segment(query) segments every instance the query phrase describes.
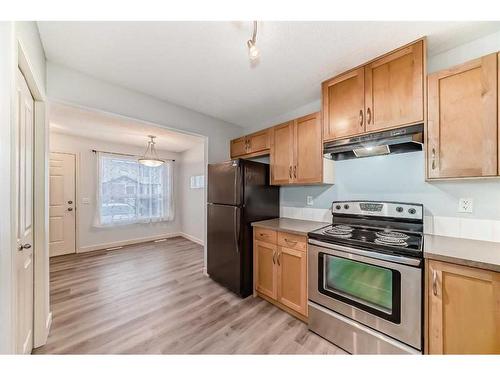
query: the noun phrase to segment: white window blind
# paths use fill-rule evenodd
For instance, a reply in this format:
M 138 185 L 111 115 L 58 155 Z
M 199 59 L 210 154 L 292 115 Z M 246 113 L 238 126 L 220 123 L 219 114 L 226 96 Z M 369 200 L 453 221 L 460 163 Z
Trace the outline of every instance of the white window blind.
M 148 167 L 138 163 L 136 159 L 131 157 L 98 152 L 97 164 L 98 169 L 96 226 L 110 226 L 123 224 L 157 222 L 173 220 L 174 216 L 173 191 L 173 165 L 171 161 L 167 161 L 159 167 Z

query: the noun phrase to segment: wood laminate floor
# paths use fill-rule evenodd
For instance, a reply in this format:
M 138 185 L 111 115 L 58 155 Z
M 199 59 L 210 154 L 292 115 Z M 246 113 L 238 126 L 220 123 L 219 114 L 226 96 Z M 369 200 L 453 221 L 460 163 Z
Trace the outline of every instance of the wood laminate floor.
M 89 353 L 98 354 L 119 353 L 142 354 L 233 354 L 295 353 L 310 354 L 342 354 L 342 350 L 308 330 L 305 324 L 260 298 L 249 297 L 242 300 L 202 274 L 203 260 L 202 246 L 177 236 L 162 243 L 151 243 L 132 246 L 118 250 L 66 255 L 50 259 L 50 266 L 52 325 L 47 344 L 33 351 L 37 354 Z

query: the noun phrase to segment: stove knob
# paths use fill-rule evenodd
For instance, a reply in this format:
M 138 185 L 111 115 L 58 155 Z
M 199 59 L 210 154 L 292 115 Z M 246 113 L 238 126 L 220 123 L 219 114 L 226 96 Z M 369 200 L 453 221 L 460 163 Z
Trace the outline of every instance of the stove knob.
M 335 209 L 336 208 L 338 210 L 342 209 L 341 208 L 341 205 L 336 205 Z
M 409 214 L 415 214 L 416 212 L 417 211 L 413 208 L 410 208 L 408 211 Z
M 399 206 L 396 208 L 397 213 L 398 212 L 399 213 L 403 212 L 403 207 Z
M 346 210 L 349 209 L 349 205 L 348 204 L 344 204 L 344 207 Z

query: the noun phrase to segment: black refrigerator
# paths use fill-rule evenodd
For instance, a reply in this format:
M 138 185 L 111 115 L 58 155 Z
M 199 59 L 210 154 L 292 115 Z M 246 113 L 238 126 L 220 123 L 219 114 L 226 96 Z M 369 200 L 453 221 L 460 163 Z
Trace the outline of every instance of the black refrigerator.
M 253 239 L 251 223 L 257 221 L 279 217 L 279 186 L 270 186 L 269 165 L 247 160 L 237 159 L 226 162 L 208 165 L 208 195 L 207 218 L 207 272 L 212 279 L 243 298 L 252 294 L 253 280 Z

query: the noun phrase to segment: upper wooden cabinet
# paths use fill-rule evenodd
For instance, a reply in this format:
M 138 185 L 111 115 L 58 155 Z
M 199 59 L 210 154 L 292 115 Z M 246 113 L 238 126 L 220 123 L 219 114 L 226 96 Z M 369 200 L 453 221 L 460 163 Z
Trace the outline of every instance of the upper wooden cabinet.
M 500 354 L 500 273 L 442 262 L 434 261 L 429 261 L 427 269 L 428 327 L 428 354 Z
M 447 178 L 496 176 L 498 172 L 498 129 L 497 112 L 498 108 L 497 65 L 497 54 L 491 54 L 458 66 L 431 74 L 428 78 L 428 114 L 427 137 L 427 168 L 428 178 Z
M 298 184 L 333 183 L 333 162 L 323 158 L 322 149 L 321 122 L 321 113 L 317 112 L 277 126 L 273 128 L 273 137 L 270 162 L 271 168 L 271 184 L 275 185 Z M 324 164 L 328 164 L 328 170 L 324 171 Z
M 263 155 L 268 154 L 270 150 L 270 132 L 269 129 L 267 129 L 242 137 L 232 140 L 230 144 L 230 154 L 231 158 L 244 157 L 251 157 Z
M 324 139 L 327 140 L 360 134 L 365 131 L 364 112 L 364 102 L 365 98 L 364 85 L 365 74 L 363 67 L 341 75 L 323 83 L 322 88 L 324 132 Z
M 322 182 L 323 170 L 323 154 L 321 128 L 321 115 L 319 112 L 296 119 L 294 129 L 294 169 L 293 174 L 294 182 L 305 184 Z
M 404 47 L 378 59 L 364 66 L 365 74 L 365 99 L 366 131 L 374 131 L 422 122 L 424 121 L 424 42 L 421 40 L 409 46 Z
M 323 131 L 324 141 L 327 141 L 390 128 L 394 128 L 424 122 L 425 106 L 425 39 L 419 41 L 378 58 L 369 63 L 324 82 L 322 86 Z
M 247 152 L 247 142 L 246 137 L 242 137 L 235 139 L 231 140 L 230 146 L 230 150 L 231 158 L 235 158 L 246 154 Z
M 273 140 L 271 148 L 270 162 L 271 168 L 271 184 L 278 185 L 288 184 L 293 182 L 294 139 L 294 121 L 291 121 L 277 126 L 272 129 L 273 134 L 272 135 Z

